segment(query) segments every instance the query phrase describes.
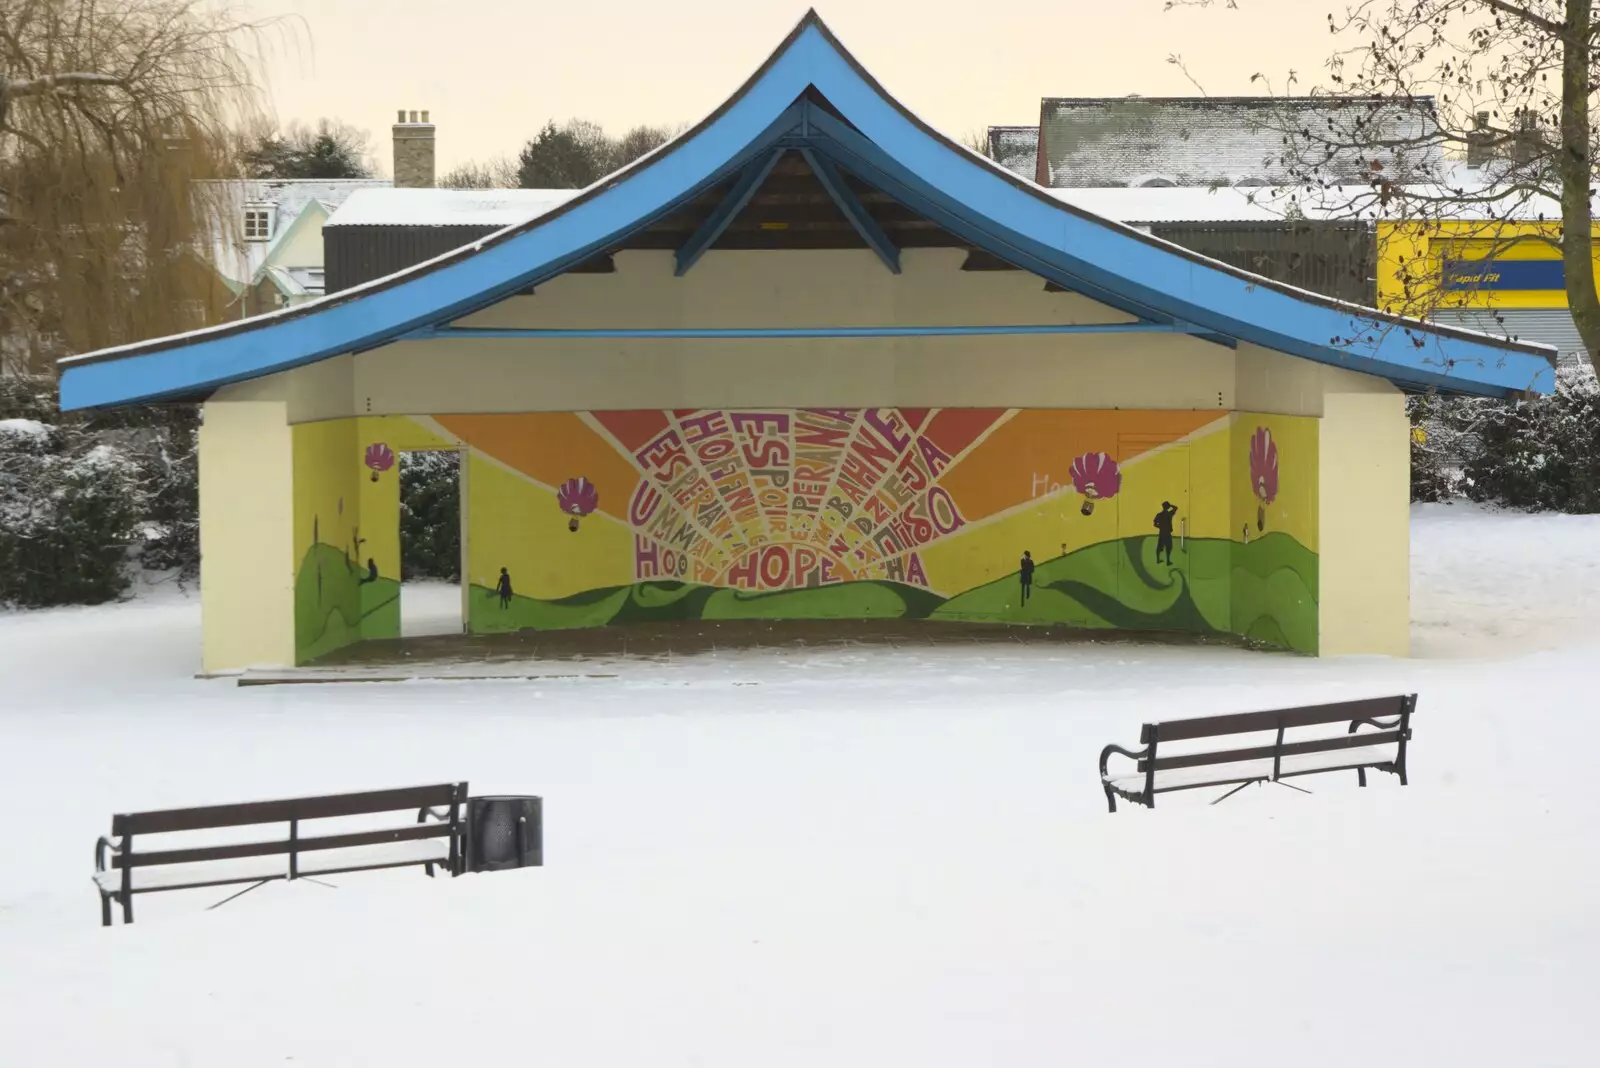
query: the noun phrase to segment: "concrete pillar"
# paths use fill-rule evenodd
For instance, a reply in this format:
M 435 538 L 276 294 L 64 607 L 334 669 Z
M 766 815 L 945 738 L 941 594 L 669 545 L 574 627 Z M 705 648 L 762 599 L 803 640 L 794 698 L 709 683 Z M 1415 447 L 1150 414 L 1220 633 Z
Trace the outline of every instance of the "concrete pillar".
M 1409 650 L 1409 426 L 1401 393 L 1330 393 L 1325 396 L 1319 443 L 1319 616 L 1319 650 L 1322 655 L 1377 654 L 1405 657 Z
M 293 451 L 286 404 L 278 401 L 207 402 L 199 435 L 201 585 L 204 670 L 208 673 L 236 671 L 253 666 L 286 666 L 294 664 Z

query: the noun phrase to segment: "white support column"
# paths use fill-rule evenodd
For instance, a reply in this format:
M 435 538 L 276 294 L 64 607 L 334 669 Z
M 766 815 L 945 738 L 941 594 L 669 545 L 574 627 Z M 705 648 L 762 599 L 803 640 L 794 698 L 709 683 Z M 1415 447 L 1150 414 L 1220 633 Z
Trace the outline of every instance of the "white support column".
M 1321 655 L 1378 654 L 1406 657 L 1409 647 L 1409 427 L 1402 394 L 1396 393 L 1327 393 L 1324 398 L 1324 413 L 1320 423 L 1319 648 Z
M 294 664 L 293 451 L 286 404 L 278 401 L 215 401 L 205 404 L 199 442 L 201 577 L 204 670 L 208 673 L 235 671 L 254 666 L 286 666 Z

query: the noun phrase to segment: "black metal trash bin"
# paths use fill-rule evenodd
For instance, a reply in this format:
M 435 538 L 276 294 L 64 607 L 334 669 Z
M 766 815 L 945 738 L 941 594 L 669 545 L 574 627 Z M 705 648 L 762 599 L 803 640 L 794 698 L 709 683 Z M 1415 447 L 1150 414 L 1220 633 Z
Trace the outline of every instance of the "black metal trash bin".
M 536 796 L 501 795 L 469 798 L 467 805 L 466 848 L 466 870 L 470 872 L 494 871 L 542 865 L 542 799 Z

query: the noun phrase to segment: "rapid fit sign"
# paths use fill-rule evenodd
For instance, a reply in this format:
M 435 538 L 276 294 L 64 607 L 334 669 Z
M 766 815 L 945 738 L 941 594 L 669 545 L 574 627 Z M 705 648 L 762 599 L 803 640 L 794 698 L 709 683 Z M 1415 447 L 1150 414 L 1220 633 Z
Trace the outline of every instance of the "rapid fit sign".
M 1565 290 L 1564 267 L 1560 259 L 1540 260 L 1511 260 L 1447 259 L 1444 263 L 1444 289 L 1455 291 L 1528 291 Z

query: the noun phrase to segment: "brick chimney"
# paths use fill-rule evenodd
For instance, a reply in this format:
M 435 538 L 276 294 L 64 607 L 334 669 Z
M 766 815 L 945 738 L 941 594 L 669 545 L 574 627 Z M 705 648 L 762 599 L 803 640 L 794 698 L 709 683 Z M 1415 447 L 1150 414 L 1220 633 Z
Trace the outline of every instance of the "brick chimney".
M 1517 128 L 1513 137 L 1512 156 L 1516 164 L 1527 164 L 1533 161 L 1543 149 L 1543 140 L 1539 125 L 1538 117 L 1530 111 L 1526 111 L 1518 116 Z
M 429 120 L 429 111 L 400 111 L 393 132 L 393 185 L 398 188 L 432 188 L 435 182 L 435 127 Z
M 1493 157 L 1493 142 L 1495 135 L 1489 124 L 1490 112 L 1480 111 L 1474 116 L 1474 127 L 1467 135 L 1467 166 L 1471 168 L 1481 168 Z

